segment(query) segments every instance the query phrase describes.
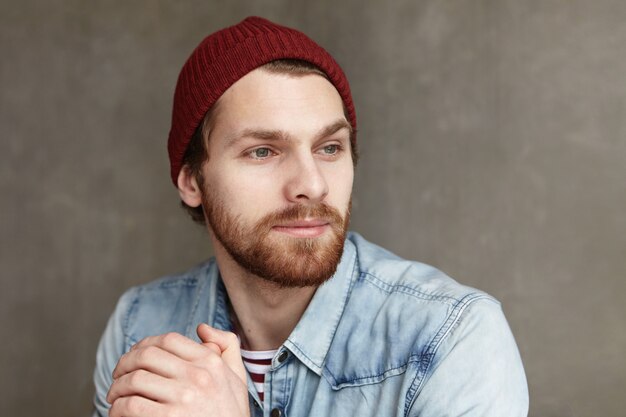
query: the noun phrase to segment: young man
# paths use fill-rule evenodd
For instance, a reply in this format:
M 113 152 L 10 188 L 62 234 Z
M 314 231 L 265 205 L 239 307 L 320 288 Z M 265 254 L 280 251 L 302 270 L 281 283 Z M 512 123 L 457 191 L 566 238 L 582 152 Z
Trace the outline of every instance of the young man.
M 480 416 L 507 417 L 526 416 L 528 404 L 527 386 L 519 354 L 498 302 L 485 293 L 458 284 L 434 268 L 402 259 L 347 231 L 356 151 L 356 119 L 347 79 L 331 56 L 303 34 L 255 16 L 207 37 L 194 51 L 180 73 L 175 95 L 169 143 L 171 174 L 183 203 L 197 221 L 206 221 L 216 258 L 178 276 L 169 277 L 129 290 L 120 300 L 99 345 L 95 375 L 95 415 L 116 417 L 203 416 Z

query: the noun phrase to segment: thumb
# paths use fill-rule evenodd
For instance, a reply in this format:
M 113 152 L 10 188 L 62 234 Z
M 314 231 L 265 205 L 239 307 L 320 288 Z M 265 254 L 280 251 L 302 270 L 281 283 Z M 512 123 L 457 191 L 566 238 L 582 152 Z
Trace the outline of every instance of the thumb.
M 222 354 L 222 352 L 219 346 L 216 344 L 212 342 L 203 342 L 202 345 L 208 348 L 215 353 L 221 356 Z
M 210 344 L 218 347 L 221 352 L 221 357 L 227 365 L 241 380 L 247 386 L 247 376 L 245 368 L 242 361 L 240 349 L 240 342 L 237 336 L 233 333 L 216 329 L 202 322 L 197 328 L 197 333 L 204 345 Z

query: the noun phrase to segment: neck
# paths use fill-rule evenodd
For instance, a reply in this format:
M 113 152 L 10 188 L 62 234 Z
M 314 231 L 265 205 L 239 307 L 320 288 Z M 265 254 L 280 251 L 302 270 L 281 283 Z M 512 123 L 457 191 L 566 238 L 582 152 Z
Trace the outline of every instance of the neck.
M 255 275 L 244 269 L 236 262 L 219 243 L 214 241 L 215 253 L 221 276 L 225 286 L 232 306 L 233 324 L 237 333 L 242 341 L 242 347 L 247 350 L 269 350 L 278 349 L 288 337 L 299 321 L 316 291 L 317 287 L 289 288 L 284 288 Z

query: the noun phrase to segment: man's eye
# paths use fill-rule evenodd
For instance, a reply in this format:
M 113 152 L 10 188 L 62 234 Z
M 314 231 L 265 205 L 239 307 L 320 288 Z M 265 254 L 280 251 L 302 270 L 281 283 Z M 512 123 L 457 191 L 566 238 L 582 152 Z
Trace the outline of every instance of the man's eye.
M 249 156 L 254 159 L 263 159 L 267 158 L 272 155 L 272 151 L 268 148 L 258 148 L 248 152 Z
M 340 150 L 340 146 L 336 144 L 332 144 L 334 145 L 328 145 L 323 147 L 323 153 L 327 155 L 333 155 L 337 154 Z

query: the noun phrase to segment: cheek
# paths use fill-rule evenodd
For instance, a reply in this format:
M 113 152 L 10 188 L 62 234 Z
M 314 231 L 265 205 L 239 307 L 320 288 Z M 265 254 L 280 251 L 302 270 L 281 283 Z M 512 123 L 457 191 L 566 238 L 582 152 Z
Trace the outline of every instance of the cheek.
M 276 185 L 267 176 L 258 176 L 226 175 L 221 177 L 219 184 L 216 184 L 216 191 L 219 192 L 232 215 L 240 216 L 244 220 L 255 220 L 280 207 L 276 207 L 277 198 L 276 195 Z
M 335 171 L 329 178 L 329 185 L 331 193 L 331 197 L 335 205 L 347 209 L 351 197 L 354 177 L 354 171 L 352 165 L 350 165 Z

